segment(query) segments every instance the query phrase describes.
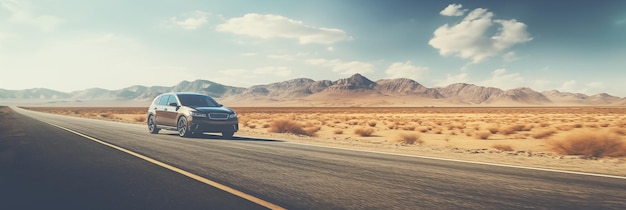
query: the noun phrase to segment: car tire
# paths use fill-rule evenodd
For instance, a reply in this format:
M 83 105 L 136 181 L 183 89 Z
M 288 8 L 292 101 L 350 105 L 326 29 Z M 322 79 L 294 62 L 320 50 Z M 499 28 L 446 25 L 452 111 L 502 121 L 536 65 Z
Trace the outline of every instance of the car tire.
M 234 131 L 223 131 L 221 132 L 222 134 L 222 138 L 225 139 L 232 139 L 234 134 Z
M 157 126 L 154 120 L 154 116 L 152 115 L 151 114 L 148 118 L 147 123 L 149 132 L 152 134 L 157 134 L 160 130 Z
M 186 118 L 186 117 L 183 116 L 179 118 L 177 122 L 177 130 L 179 134 L 179 136 L 184 137 L 188 137 L 192 135 L 193 133 L 193 132 L 189 130 L 188 122 Z

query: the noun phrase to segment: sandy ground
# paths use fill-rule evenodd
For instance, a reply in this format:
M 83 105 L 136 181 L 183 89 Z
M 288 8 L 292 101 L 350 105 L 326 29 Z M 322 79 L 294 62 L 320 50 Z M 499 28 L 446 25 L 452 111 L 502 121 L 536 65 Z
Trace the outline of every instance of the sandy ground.
M 559 107 L 551 108 L 363 108 L 286 108 L 235 108 L 240 117 L 240 130 L 235 136 L 273 139 L 322 146 L 431 157 L 541 168 L 626 176 L 626 157 L 604 157 L 598 158 L 581 155 L 568 155 L 560 154 L 553 149 L 554 142 L 564 141 L 577 133 L 596 133 L 609 134 L 623 142 L 626 131 L 626 108 L 604 108 L 600 107 L 568 108 Z M 145 108 L 69 108 L 65 107 L 47 108 L 38 107 L 33 109 L 53 113 L 141 124 L 145 123 Z M 275 133 L 270 131 L 278 120 L 294 122 L 310 134 Z M 400 141 L 402 135 L 415 136 L 418 140 L 412 144 Z M 370 135 L 358 135 L 358 129 L 373 131 Z

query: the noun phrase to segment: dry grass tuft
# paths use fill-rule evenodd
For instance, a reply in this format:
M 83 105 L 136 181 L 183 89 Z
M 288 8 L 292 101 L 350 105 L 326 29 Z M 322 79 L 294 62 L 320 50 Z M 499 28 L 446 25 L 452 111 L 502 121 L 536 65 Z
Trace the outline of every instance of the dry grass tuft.
M 431 130 L 431 128 L 426 126 L 419 126 L 421 127 L 417 128 L 418 131 L 424 133 L 425 133 L 430 130 Z
M 290 119 L 278 119 L 273 121 L 272 121 L 268 130 L 269 132 L 278 133 L 289 133 L 298 135 L 315 136 L 315 132 L 316 132 L 320 129 L 306 129 L 301 125 L 294 121 Z
M 139 117 L 135 117 L 132 119 L 136 122 L 146 122 L 146 117 L 144 116 L 137 116 Z
M 507 126 L 505 127 L 500 129 L 498 132 L 503 135 L 508 135 L 516 133 L 516 132 L 525 130 L 526 125 L 517 124 L 519 125 L 515 125 Z
M 582 131 L 568 135 L 564 139 L 557 141 L 551 142 L 552 149 L 556 152 L 563 155 L 580 155 L 588 157 L 594 157 L 598 158 L 603 157 L 626 157 L 626 143 L 618 135 L 609 132 L 603 133 L 588 130 L 586 131 Z
M 492 145 L 492 148 L 502 151 L 514 151 L 514 149 L 509 145 L 499 144 L 496 144 Z
M 355 129 L 354 133 L 360 136 L 365 137 L 371 136 L 374 132 L 374 129 L 372 128 L 358 128 L 356 129 Z
M 474 133 L 474 137 L 477 139 L 488 139 L 491 135 L 492 133 L 489 131 L 479 131 Z
M 498 133 L 499 129 L 500 128 L 493 126 L 495 127 L 490 127 L 487 129 L 491 132 L 490 133 L 494 134 Z
M 419 134 L 415 133 L 403 133 L 398 135 L 396 140 L 401 143 L 406 144 L 411 144 L 409 145 L 418 144 L 420 145 L 424 143 L 422 139 L 419 138 L 421 137 Z
M 621 128 L 614 128 L 610 130 L 612 131 L 612 132 L 618 135 L 626 135 L 626 130 Z
M 531 136 L 536 139 L 543 139 L 551 136 L 557 132 L 551 129 L 542 129 L 544 130 L 539 130 L 533 133 Z

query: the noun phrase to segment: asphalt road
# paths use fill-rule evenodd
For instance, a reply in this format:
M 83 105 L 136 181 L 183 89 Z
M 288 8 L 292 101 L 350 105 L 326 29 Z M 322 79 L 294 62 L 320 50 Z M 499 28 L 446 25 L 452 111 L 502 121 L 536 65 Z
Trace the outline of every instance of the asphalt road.
M 209 185 L 129 154 L 48 124 L 54 124 L 131 151 L 223 185 L 273 205 L 289 209 L 566 209 L 623 209 L 626 205 L 626 179 L 615 177 L 605 177 L 450 161 L 416 157 L 355 151 L 304 145 L 266 139 L 240 137 L 233 140 L 224 140 L 216 136 L 206 135 L 201 138 L 181 138 L 171 131 L 163 131 L 156 135 L 149 134 L 145 126 L 54 115 L 15 109 L 15 113 L 0 117 L 0 209 L 87 209 L 265 209 L 257 203 Z

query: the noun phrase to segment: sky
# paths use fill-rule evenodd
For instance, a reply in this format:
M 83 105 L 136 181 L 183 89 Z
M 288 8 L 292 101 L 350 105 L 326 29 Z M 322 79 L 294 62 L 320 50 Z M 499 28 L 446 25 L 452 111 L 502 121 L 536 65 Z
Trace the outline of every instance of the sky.
M 182 81 L 207 80 L 230 86 L 247 87 L 299 78 L 333 81 L 359 73 L 373 80 L 399 78 L 412 79 L 427 87 L 442 87 L 455 83 L 467 83 L 504 89 L 528 87 L 538 91 L 556 90 L 589 94 L 607 93 L 626 98 L 626 1 L 557 0 L 545 1 L 510 0 L 403 1 L 397 0 L 306 0 L 299 1 L 279 0 L 176 0 L 0 0 L 0 89 L 16 90 L 34 88 L 46 88 L 67 92 L 97 87 L 114 90 L 136 85 L 153 86 L 172 86 Z

